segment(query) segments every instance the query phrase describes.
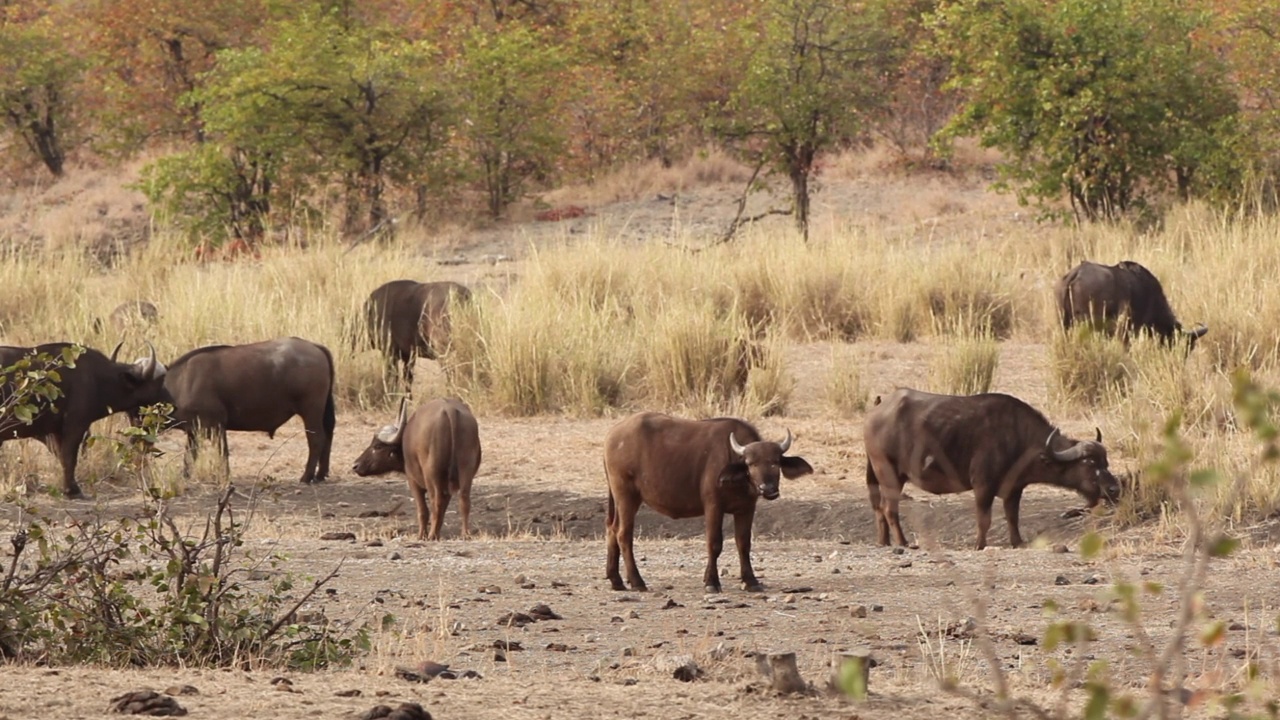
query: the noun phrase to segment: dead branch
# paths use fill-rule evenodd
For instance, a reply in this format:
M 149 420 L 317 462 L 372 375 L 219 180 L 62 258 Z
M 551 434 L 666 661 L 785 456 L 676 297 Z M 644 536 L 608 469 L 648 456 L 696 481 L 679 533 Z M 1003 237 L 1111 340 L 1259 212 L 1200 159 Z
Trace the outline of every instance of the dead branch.
M 307 601 L 322 587 L 337 576 L 345 558 L 327 575 L 314 582 L 312 588 L 306 593 L 265 632 L 260 641 L 264 642 L 269 639 L 284 626 L 303 604 Z

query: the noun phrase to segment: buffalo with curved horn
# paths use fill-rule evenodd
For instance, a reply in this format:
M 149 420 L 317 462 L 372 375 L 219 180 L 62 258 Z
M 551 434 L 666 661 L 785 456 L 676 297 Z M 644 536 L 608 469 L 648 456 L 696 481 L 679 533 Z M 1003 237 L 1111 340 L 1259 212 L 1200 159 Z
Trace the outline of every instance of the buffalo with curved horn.
M 1019 509 L 1023 491 L 1030 484 L 1047 484 L 1077 491 L 1093 507 L 1103 500 L 1113 501 L 1119 497 L 1120 486 L 1110 471 L 1100 429 L 1096 431 L 1096 440 L 1073 440 L 1062 435 L 1041 413 L 1017 397 L 996 393 L 963 396 L 941 395 L 901 387 L 878 402 L 868 411 L 864 426 L 864 440 L 867 456 L 866 482 L 877 525 L 879 544 L 888 545 L 891 528 L 899 545 L 907 544 L 899 519 L 898 504 L 904 484 L 911 483 L 934 495 L 974 491 L 978 527 L 976 548 L 985 548 L 995 498 L 1002 499 L 1012 547 L 1024 544 L 1019 528 Z

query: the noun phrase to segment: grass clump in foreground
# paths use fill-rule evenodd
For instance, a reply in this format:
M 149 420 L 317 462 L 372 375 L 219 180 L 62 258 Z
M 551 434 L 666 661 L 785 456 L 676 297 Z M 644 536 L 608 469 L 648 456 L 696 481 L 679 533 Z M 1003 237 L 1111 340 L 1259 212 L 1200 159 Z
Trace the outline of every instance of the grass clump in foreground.
M 999 346 L 995 338 L 985 332 L 965 334 L 963 330 L 946 342 L 932 363 L 930 384 L 932 390 L 939 393 L 959 395 L 970 395 L 989 392 L 993 385 L 999 357 Z

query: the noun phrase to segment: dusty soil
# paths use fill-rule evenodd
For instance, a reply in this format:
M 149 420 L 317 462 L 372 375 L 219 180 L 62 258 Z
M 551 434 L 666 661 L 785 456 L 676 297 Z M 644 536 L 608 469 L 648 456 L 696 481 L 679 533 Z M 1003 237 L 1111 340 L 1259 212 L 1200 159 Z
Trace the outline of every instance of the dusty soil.
M 381 703 L 420 702 L 438 718 L 707 718 L 745 715 L 774 718 L 988 717 L 993 711 L 937 690 L 930 671 L 941 663 L 967 687 L 985 689 L 992 679 L 965 622 L 977 613 L 970 595 L 986 597 L 994 652 L 1018 692 L 1049 702 L 1050 661 L 1071 658 L 1038 645 L 1046 624 L 1041 607 L 1049 599 L 1100 630 L 1089 656 L 1108 659 L 1116 683 L 1140 690 L 1149 668 L 1131 653 L 1135 634 L 1107 610 L 1107 584 L 1120 577 L 1173 585 L 1182 571 L 1181 544 L 1158 523 L 1117 534 L 1113 553 L 1085 562 L 1075 550 L 1082 533 L 1108 519 L 1063 515 L 1080 502 L 1065 492 L 1034 488 L 1023 498 L 1023 535 L 1044 541 L 1039 547 L 1011 551 L 998 509 L 988 550 L 972 551 L 974 520 L 969 496 L 937 498 L 913 492 L 903 520 L 922 548 L 896 551 L 872 545 L 873 524 L 863 485 L 861 418 L 838 417 L 821 398 L 829 366 L 846 352 L 862 361 L 871 393 L 924 382 L 935 347 L 926 344 L 860 343 L 840 348 L 819 344 L 792 347 L 789 365 L 799 387 L 787 415 L 759 422 L 765 434 L 795 433 L 794 451 L 817 468 L 814 475 L 783 483 L 782 499 L 760 506 L 752 561 L 767 591 L 751 594 L 740 589 L 731 538 L 724 553 L 725 593 L 705 596 L 701 580 L 705 557 L 701 520 L 670 521 L 646 509 L 640 514 L 637 552 L 652 593 L 613 592 L 604 579 L 602 438 L 615 419 L 481 417 L 484 462 L 474 487 L 473 540 L 460 540 L 456 502 L 447 515 L 442 542 L 418 542 L 411 500 L 401 476 L 357 479 L 349 465 L 386 418 L 364 413 L 340 414 L 330 481 L 311 487 L 296 484 L 306 452 L 295 420 L 271 439 L 261 435 L 232 436 L 231 482 L 240 490 L 236 507 L 254 509 L 246 547 L 253 556 L 284 555 L 289 571 L 309 579 L 341 566 L 338 575 L 309 607 L 335 619 L 396 617 L 392 630 L 375 634 L 375 650 L 350 669 L 312 674 L 233 670 L 0 667 L 0 720 L 102 717 L 111 697 L 146 687 L 194 686 L 199 693 L 176 698 L 195 719 L 350 717 Z M 1239 683 L 1246 652 L 1275 660 L 1278 648 L 1273 620 L 1280 604 L 1276 548 L 1258 545 L 1218 564 L 1206 589 L 1206 603 L 1230 628 L 1222 646 L 1186 651 L 1190 689 Z M 1046 403 L 1044 346 L 1012 341 L 1003 345 L 997 388 Z M 854 647 L 869 647 L 879 665 L 871 671 L 871 698 L 863 705 L 824 692 L 833 657 Z M 137 489 L 99 482 L 92 502 L 60 502 L 37 491 L 31 500 L 59 517 L 138 512 L 143 506 Z M 769 690 L 749 653 L 793 650 L 813 693 L 780 697 Z M 430 660 L 477 671 L 480 678 L 413 683 L 397 677 L 394 669 Z M 196 523 L 212 507 L 219 490 L 212 482 L 190 485 L 172 507 L 183 522 Z M 965 223 L 983 223 L 1008 208 L 969 189 L 946 213 Z M 514 252 L 519 230 L 476 238 L 458 275 L 474 274 L 477 253 Z M 1168 593 L 1147 601 L 1143 623 L 1157 643 L 1168 633 L 1175 599 Z M 510 628 L 499 616 L 548 604 L 561 618 Z M 892 199 L 861 186 L 844 198 L 869 213 L 880 212 Z M 703 672 L 693 683 L 675 680 L 670 669 L 690 657 Z M 1069 434 L 1092 434 L 1090 417 L 1055 417 Z M 51 460 L 39 447 L 25 454 L 48 481 L 55 477 Z M 634 224 L 641 207 L 597 211 L 613 222 Z M 321 541 L 328 531 L 351 531 L 355 541 Z M 0 508 L 0 529 L 16 517 L 13 507 Z M 494 643 L 520 643 L 499 660 Z M 179 438 L 164 441 L 175 463 Z

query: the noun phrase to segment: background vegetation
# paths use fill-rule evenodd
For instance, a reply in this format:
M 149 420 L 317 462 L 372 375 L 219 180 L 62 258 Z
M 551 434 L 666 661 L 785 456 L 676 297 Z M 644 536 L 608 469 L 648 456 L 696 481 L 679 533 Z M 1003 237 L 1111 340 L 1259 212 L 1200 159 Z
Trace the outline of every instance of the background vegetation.
M 1003 183 L 1054 211 L 1064 199 L 1081 219 L 1118 218 L 1173 198 L 1205 197 L 1225 205 L 1271 195 L 1278 159 L 1276 8 L 1255 0 L 1225 2 L 965 0 L 715 0 L 694 5 L 670 0 L 583 2 L 572 0 L 419 3 L 396 0 L 216 0 L 196 7 L 176 0 L 21 0 L 0 6 L 0 114 L 9 162 L 57 175 L 72 171 L 67 158 L 149 158 L 143 186 L 156 212 L 199 240 L 254 243 L 334 207 L 348 236 L 386 227 L 389 218 L 428 218 L 445 206 L 501 218 L 514 200 L 568 178 L 595 178 L 624 163 L 656 159 L 668 165 L 711 143 L 786 181 L 798 229 L 808 232 L 810 188 L 826 154 L 877 137 L 887 139 L 906 162 L 944 166 L 949 138 L 970 133 L 1004 153 Z

